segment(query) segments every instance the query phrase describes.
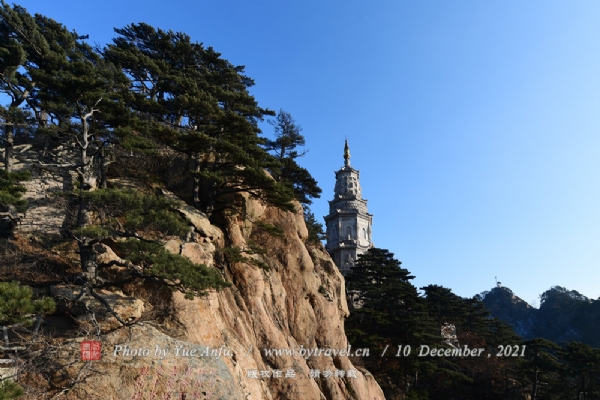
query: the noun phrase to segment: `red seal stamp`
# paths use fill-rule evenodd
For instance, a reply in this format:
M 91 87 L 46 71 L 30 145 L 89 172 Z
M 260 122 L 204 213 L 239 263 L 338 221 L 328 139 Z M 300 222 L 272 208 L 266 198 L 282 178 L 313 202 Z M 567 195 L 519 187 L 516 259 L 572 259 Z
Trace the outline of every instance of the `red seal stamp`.
M 83 341 L 81 344 L 81 359 L 86 361 L 91 360 L 101 360 L 101 341 Z

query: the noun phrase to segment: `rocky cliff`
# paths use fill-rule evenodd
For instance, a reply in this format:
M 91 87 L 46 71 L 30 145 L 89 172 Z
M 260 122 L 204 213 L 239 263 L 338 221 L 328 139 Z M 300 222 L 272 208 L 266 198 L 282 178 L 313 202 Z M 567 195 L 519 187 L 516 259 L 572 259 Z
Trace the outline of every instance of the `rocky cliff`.
M 572 341 L 584 343 L 596 347 L 600 347 L 600 340 L 597 327 L 600 321 L 600 300 L 590 300 L 576 291 L 567 289 L 559 286 L 554 286 L 540 296 L 541 304 L 539 309 L 532 307 L 513 293 L 508 287 L 498 287 L 479 295 L 491 315 L 504 321 L 513 327 L 516 333 L 526 340 L 537 338 L 544 338 L 562 344 Z
M 526 340 L 534 338 L 534 329 L 536 313 L 538 310 L 534 308 L 513 293 L 509 288 L 503 287 L 497 287 L 480 295 L 485 306 L 490 313 L 495 317 L 508 323 L 515 331 L 521 337 Z
M 67 399 L 308 399 L 383 399 L 383 393 L 368 371 L 354 365 L 345 354 L 334 355 L 330 349 L 347 349 L 349 345 L 344 332 L 344 319 L 348 312 L 343 278 L 322 245 L 307 243 L 307 230 L 301 213 L 295 214 L 264 205 L 248 197 L 240 197 L 237 212 L 226 215 L 219 227 L 212 225 L 203 214 L 180 201 L 180 210 L 194 227 L 186 241 L 174 237 L 164 242 L 168 250 L 219 270 L 233 286 L 189 301 L 180 292 L 166 293 L 148 282 L 139 282 L 98 292 L 95 298 L 82 294 L 77 282 L 67 283 L 51 282 L 52 286 L 37 289 L 53 296 L 59 303 L 59 315 L 48 318 L 46 331 L 59 330 L 72 332 L 49 338 L 53 351 L 43 351 L 48 369 L 25 368 L 22 382 L 30 384 L 39 377 L 37 390 L 29 389 L 28 398 L 45 398 L 58 395 Z M 35 199 L 29 212 L 42 227 L 47 223 L 58 229 L 57 208 L 49 208 L 39 196 L 39 190 L 50 173 L 38 171 L 25 196 Z M 108 266 L 109 273 L 118 273 L 119 256 L 109 240 L 97 244 L 98 264 Z M 75 265 L 77 258 L 72 248 L 59 240 L 42 246 L 53 256 Z M 99 341 L 102 347 L 100 360 L 82 361 L 82 350 L 88 350 L 89 340 Z M 322 355 L 293 354 L 267 355 L 268 349 L 323 349 Z M 28 235 L 34 244 L 37 240 L 26 215 L 27 224 L 17 231 L 17 237 Z M 66 185 L 67 176 L 51 176 L 57 188 Z M 226 251 L 236 251 L 240 254 L 234 261 L 224 262 Z M 62 316 L 68 315 L 73 321 L 60 323 Z M 106 312 L 105 304 L 110 304 L 114 314 Z M 51 214 L 44 216 L 43 210 L 50 210 Z

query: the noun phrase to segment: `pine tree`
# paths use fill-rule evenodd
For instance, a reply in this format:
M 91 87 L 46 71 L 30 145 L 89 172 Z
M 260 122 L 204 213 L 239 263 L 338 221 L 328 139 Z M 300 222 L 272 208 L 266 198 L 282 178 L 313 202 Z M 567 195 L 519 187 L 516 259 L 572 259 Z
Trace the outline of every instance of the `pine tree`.
M 91 287 L 109 287 L 114 284 L 97 266 L 94 244 L 105 238 L 125 238 L 113 246 L 123 259 L 128 260 L 120 266 L 126 268 L 130 276 L 129 281 L 137 279 L 147 279 L 161 282 L 184 293 L 189 298 L 206 294 L 209 289 L 221 289 L 230 286 L 221 276 L 218 270 L 194 263 L 179 254 L 172 254 L 165 250 L 161 240 L 168 236 L 179 236 L 183 239 L 190 233 L 189 224 L 176 209 L 177 205 L 171 200 L 164 196 L 143 194 L 135 190 L 127 189 L 100 189 L 80 194 L 86 202 L 91 213 L 94 217 L 88 225 L 78 228 L 71 233 L 81 241 L 86 240 L 87 245 L 80 248 L 82 260 L 86 260 L 86 280 L 92 283 Z
M 8 329 L 13 328 L 30 326 L 37 319 L 33 334 L 37 334 L 43 315 L 54 312 L 56 306 L 54 302 L 51 298 L 41 298 L 34 301 L 32 291 L 29 287 L 22 286 L 17 282 L 0 282 L 0 331 L 2 331 L 4 340 L 1 346 L 2 350 L 10 350 L 14 349 L 8 340 Z M 24 390 L 16 383 L 8 379 L 0 379 L 0 400 L 4 400 L 15 399 L 24 394 Z
M 79 162 L 72 168 L 78 175 L 81 190 L 89 190 L 97 187 L 98 173 L 94 160 L 103 149 L 105 137 L 116 128 L 107 121 L 116 122 L 115 114 L 125 115 L 125 109 L 121 106 L 117 95 L 119 87 L 125 88 L 127 81 L 125 75 L 83 41 L 84 37 L 49 18 L 39 15 L 32 17 L 24 8 L 17 6 L 12 8 L 2 2 L 0 26 L 0 40 L 7 46 L 0 54 L 0 66 L 1 72 L 0 91 L 9 95 L 11 102 L 6 111 L 7 128 L 5 138 L 7 144 L 11 139 L 14 121 L 26 119 L 25 112 L 17 108 L 26 103 L 28 110 L 32 110 L 37 121 L 36 135 L 46 134 L 57 138 L 62 142 L 77 149 L 79 154 Z M 80 202 L 79 223 L 83 227 L 89 218 L 84 204 Z
M 32 314 L 47 314 L 54 311 L 55 305 L 53 301 L 49 298 L 45 298 L 38 300 L 33 300 L 32 290 L 26 286 L 21 286 L 16 282 L 0 282 L 0 326 L 15 325 L 30 325 L 32 322 Z
M 325 239 L 325 233 L 323 229 L 323 224 L 319 223 L 314 215 L 307 206 L 304 209 L 304 218 L 308 231 L 308 241 L 310 242 L 317 243 L 324 239 Z
M 25 171 L 15 172 L 9 172 L 0 169 L 0 237 L 11 237 L 19 217 L 18 213 L 24 213 L 27 207 L 27 201 L 21 198 L 26 190 L 20 182 L 29 180 L 31 176 L 29 172 Z
M 520 368 L 522 374 L 527 380 L 528 385 L 531 389 L 531 400 L 538 400 L 544 398 L 543 393 L 547 396 L 555 389 L 555 385 L 558 380 L 558 373 L 561 367 L 556 355 L 561 347 L 549 340 L 536 338 L 523 343 L 526 347 L 525 358 Z
M 292 117 L 290 113 L 280 109 L 274 120 L 267 121 L 274 127 L 275 135 L 275 140 L 267 140 L 266 145 L 267 150 L 275 152 L 277 159 L 282 160 L 285 158 L 295 159 L 306 154 L 306 150 L 300 153 L 295 149 L 301 146 L 305 146 L 305 137 L 299 133 L 303 130 Z
M 41 15 L 36 15 L 32 22 L 24 10 L 21 10 L 24 18 L 33 26 L 31 35 L 18 29 L 15 22 L 8 24 L 13 30 L 14 40 L 25 50 L 26 56 L 21 69 L 29 82 L 35 82 L 35 91 L 27 97 L 28 104 L 39 116 L 37 130 L 37 134 L 45 134 L 56 138 L 68 147 L 76 149 L 78 160 L 66 163 L 78 176 L 80 194 L 77 200 L 77 224 L 80 229 L 90 224 L 89 200 L 83 193 L 97 188 L 99 179 L 98 160 L 103 160 L 105 138 L 115 132 L 115 126 L 110 126 L 117 120 L 116 115 L 125 115 L 126 111 L 119 100 L 120 88 L 126 88 L 127 80 L 122 71 L 104 59 L 75 32 L 69 30 L 60 23 Z M 79 236 L 81 264 L 86 276 L 94 276 L 94 264 L 91 239 L 85 236 Z
M 0 383 L 0 400 L 9 400 L 16 399 L 20 397 L 25 394 L 25 390 L 16 383 L 10 380 L 2 380 Z
M 22 199 L 22 195 L 26 191 L 25 187 L 20 184 L 20 182 L 30 180 L 31 176 L 29 172 L 24 171 L 20 172 L 8 172 L 5 170 L 0 170 L 0 207 L 2 208 L 0 211 L 9 212 L 10 208 L 14 207 L 15 211 L 23 213 L 26 209 L 27 204 L 26 200 Z
M 564 361 L 562 383 L 563 395 L 583 400 L 600 399 L 600 350 L 579 342 L 571 342 L 563 350 L 559 352 L 560 356 Z
M 305 145 L 305 137 L 300 133 L 302 129 L 295 121 L 289 113 L 281 109 L 278 113 L 275 120 L 267 121 L 274 127 L 275 135 L 275 139 L 266 141 L 265 148 L 269 151 L 273 152 L 278 162 L 268 169 L 277 181 L 289 186 L 293 191 L 297 200 L 304 205 L 307 206 L 312 203 L 311 198 L 320 198 L 321 191 L 316 181 L 307 170 L 303 168 L 297 163 L 296 159 L 306 154 L 306 151 L 299 152 L 297 148 Z
M 289 188 L 276 182 L 266 174 L 265 169 L 274 163 L 274 159 L 261 147 L 264 141 L 259 135 L 258 121 L 274 113 L 260 107 L 247 90 L 255 83 L 243 74 L 244 67 L 234 66 L 212 49 L 195 42 L 186 34 L 158 29 L 142 23 L 129 25 L 122 29 L 115 30 L 119 36 L 104 51 L 105 57 L 119 66 L 130 78 L 130 95 L 126 104 L 146 122 L 145 132 L 150 139 L 186 154 L 191 160 L 191 173 L 194 178 L 193 201 L 199 209 L 210 214 L 225 207 L 229 198 L 236 193 L 245 192 L 288 210 L 293 210 L 292 203 L 293 193 Z
M 0 0 L 0 93 L 4 94 L 9 101 L 5 106 L 0 106 L 0 115 L 2 119 L 3 134 L 0 138 L 4 145 L 4 168 L 7 172 L 11 172 L 11 163 L 16 131 L 20 127 L 27 126 L 30 122 L 30 114 L 23 106 L 28 105 L 31 109 L 32 103 L 31 98 L 36 88 L 36 83 L 30 75 L 27 68 L 29 52 L 36 50 L 41 52 L 39 33 L 37 25 L 33 17 L 23 8 L 16 5 L 11 7 L 2 0 Z
M 354 346 L 366 347 L 381 355 L 385 349 L 389 351 L 388 356 L 369 359 L 368 366 L 376 376 L 386 377 L 392 381 L 398 390 L 404 394 L 408 391 L 409 384 L 414 384 L 420 369 L 427 369 L 426 360 L 418 360 L 416 356 L 419 345 L 430 344 L 433 338 L 433 326 L 425 311 L 416 289 L 409 281 L 414 278 L 387 249 L 372 248 L 360 256 L 346 279 L 348 295 L 355 307 L 347 320 L 346 331 L 349 340 Z M 410 356 L 404 356 L 398 345 L 410 349 Z M 396 355 L 400 350 L 400 356 Z
M 33 298 L 32 290 L 28 287 L 22 286 L 17 282 L 0 282 L 0 327 L 3 333 L 4 343 L 3 350 L 7 350 L 11 349 L 9 341 L 8 329 L 31 326 L 35 320 L 34 334 L 36 335 L 41 323 L 43 315 L 54 312 L 56 306 L 53 300 L 47 297 L 35 300 Z
M 424 302 L 429 313 L 439 326 L 447 322 L 456 326 L 458 345 L 473 348 L 483 348 L 490 357 L 465 358 L 451 357 L 444 357 L 431 360 L 434 367 L 422 376 L 421 387 L 426 388 L 431 399 L 451 399 L 474 398 L 505 399 L 514 385 L 510 382 L 509 376 L 516 377 L 519 370 L 520 359 L 511 357 L 495 357 L 500 345 L 504 347 L 521 345 L 521 340 L 508 325 L 497 319 L 491 317 L 479 298 L 463 298 L 453 293 L 450 289 L 437 285 L 429 285 L 422 288 L 425 295 Z
M 74 169 L 79 178 L 80 188 L 84 190 L 92 190 L 98 186 L 99 173 L 95 165 L 95 159 L 104 144 L 103 139 L 111 129 L 107 121 L 113 118 L 112 113 L 125 112 L 119 109 L 119 98 L 117 94 L 120 88 L 125 88 L 127 83 L 125 75 L 113 65 L 105 60 L 87 44 L 74 32 L 67 31 L 65 27 L 51 20 L 40 21 L 42 31 L 49 42 L 59 42 L 62 50 L 52 54 L 52 62 L 44 65 L 44 61 L 34 58 L 33 62 L 40 63 L 45 66 L 31 71 L 32 76 L 35 76 L 40 89 L 36 97 L 40 108 L 45 110 L 51 123 L 40 131 L 49 132 L 75 147 L 79 154 L 79 162 Z M 83 209 L 79 217 L 79 225 L 84 226 L 89 218 Z

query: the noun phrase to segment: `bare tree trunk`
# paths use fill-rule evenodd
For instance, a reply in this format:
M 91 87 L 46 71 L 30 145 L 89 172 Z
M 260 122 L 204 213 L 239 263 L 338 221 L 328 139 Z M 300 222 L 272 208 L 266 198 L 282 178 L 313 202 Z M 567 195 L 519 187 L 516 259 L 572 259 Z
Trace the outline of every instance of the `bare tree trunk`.
M 80 194 L 78 208 L 77 227 L 80 228 L 87 226 L 91 222 L 89 206 L 89 199 Z
M 81 115 L 82 127 L 81 141 L 77 140 L 80 150 L 80 162 L 81 166 L 78 170 L 81 191 L 89 191 L 95 189 L 95 183 L 93 167 L 93 161 L 92 157 L 88 156 L 87 152 L 89 148 L 89 125 L 87 119 L 91 117 L 94 111 L 93 110 L 85 115 Z M 80 195 L 79 202 L 77 227 L 83 227 L 90 223 L 89 206 L 89 200 L 82 195 Z

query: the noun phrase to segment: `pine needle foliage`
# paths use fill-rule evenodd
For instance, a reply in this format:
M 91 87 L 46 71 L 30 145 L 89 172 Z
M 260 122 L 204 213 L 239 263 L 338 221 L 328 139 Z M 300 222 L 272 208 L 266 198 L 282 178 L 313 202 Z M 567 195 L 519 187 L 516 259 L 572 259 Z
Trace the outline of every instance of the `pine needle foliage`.
M 0 326 L 5 325 L 19 324 L 28 325 L 31 323 L 31 316 L 34 314 L 45 314 L 53 312 L 55 308 L 55 304 L 53 300 L 49 298 L 44 298 L 37 300 L 32 300 L 32 290 L 28 287 L 22 286 L 17 282 L 0 282 Z
M 262 261 L 242 254 L 243 253 L 250 255 L 262 255 L 266 254 L 266 250 L 262 248 L 254 243 L 250 243 L 247 249 L 243 250 L 236 246 L 232 247 L 225 247 L 222 249 L 222 253 L 225 257 L 229 263 L 244 263 L 254 265 L 267 271 L 271 268 L 268 265 Z
M 394 254 L 384 249 L 372 248 L 359 257 L 346 280 L 349 294 L 354 307 L 348 319 L 346 332 L 349 340 L 353 345 L 369 348 L 382 354 L 387 345 L 396 348 L 391 352 L 397 351 L 399 345 L 417 347 L 431 342 L 432 326 L 418 295 L 416 288 L 410 282 L 414 277 L 408 270 L 401 267 L 401 262 L 395 258 Z M 400 386 L 407 386 L 411 380 L 409 378 L 411 371 L 428 367 L 413 355 L 409 357 L 390 356 L 367 360 L 370 368 L 376 376 L 388 376 Z
M 305 145 L 305 139 L 301 133 L 302 129 L 292 117 L 290 113 L 280 109 L 275 119 L 267 122 L 274 127 L 275 135 L 275 140 L 265 140 L 265 146 L 266 150 L 272 152 L 276 160 L 269 168 L 270 172 L 275 179 L 285 185 L 293 192 L 296 199 L 304 205 L 312 204 L 312 198 L 319 198 L 322 191 L 319 187 L 317 182 L 308 171 L 297 163 L 296 159 L 305 155 L 307 151 L 299 151 L 298 148 Z
M 16 383 L 10 380 L 0 381 L 0 400 L 9 400 L 16 399 L 20 397 L 25 394 L 24 389 Z
M 117 250 L 133 263 L 142 267 L 142 276 L 171 281 L 174 286 L 186 293 L 186 298 L 190 299 L 207 294 L 209 289 L 219 290 L 230 286 L 231 284 L 225 281 L 217 270 L 202 264 L 196 264 L 188 259 L 177 254 L 169 253 L 161 244 L 134 239 L 117 243 Z
M 259 221 L 255 223 L 255 224 L 260 231 L 264 232 L 273 237 L 283 237 L 283 230 L 280 228 L 276 226 L 262 221 Z
M 304 210 L 304 218 L 308 232 L 308 237 L 307 241 L 311 243 L 317 243 L 326 238 L 325 232 L 324 231 L 323 224 L 318 221 L 315 216 L 310 210 L 307 205 Z
M 101 226 L 95 225 L 89 225 L 87 226 L 81 227 L 74 230 L 73 233 L 76 237 L 83 237 L 88 238 L 92 240 L 97 240 L 105 238 L 111 236 L 110 231 L 106 229 Z
M 187 298 L 205 295 L 209 289 L 219 290 L 231 285 L 221 277 L 218 270 L 200 264 L 196 264 L 181 255 L 168 252 L 160 242 L 140 237 L 140 233 L 146 237 L 151 236 L 155 238 L 157 234 L 162 236 L 177 235 L 182 237 L 191 231 L 188 222 L 177 210 L 176 202 L 164 196 L 145 194 L 133 189 L 100 189 L 95 191 L 79 193 L 87 203 L 90 210 L 95 217 L 94 224 L 81 227 L 73 232 L 77 236 L 97 240 L 109 237 L 125 237 L 138 236 L 139 238 L 118 242 L 114 247 L 121 257 L 142 268 L 138 273 L 144 278 L 159 280 L 185 293 Z
M 244 67 L 233 65 L 212 48 L 193 41 L 189 35 L 181 32 L 165 31 L 140 22 L 115 30 L 118 36 L 103 51 L 104 57 L 119 67 L 130 78 L 129 87 L 123 97 L 128 107 L 141 117 L 145 124 L 141 130 L 147 138 L 163 146 L 167 146 L 189 156 L 193 166 L 189 171 L 194 183 L 192 195 L 195 207 L 208 214 L 226 209 L 235 193 L 245 192 L 287 210 L 293 210 L 291 202 L 294 196 L 291 189 L 274 181 L 264 170 L 275 161 L 263 148 L 264 139 L 257 135 L 261 132 L 257 124 L 265 116 L 275 114 L 270 110 L 261 108 L 247 90 L 254 85 L 253 80 L 244 75 Z
M 25 212 L 27 205 L 27 201 L 21 198 L 26 190 L 24 186 L 18 183 L 23 181 L 27 181 L 31 179 L 31 175 L 28 171 L 16 172 L 6 172 L 6 170 L 0 170 L 0 204 L 5 206 L 12 205 L 19 212 Z
M 108 234 L 115 233 L 124 229 L 129 231 L 146 230 L 157 231 L 164 235 L 175 235 L 182 236 L 189 232 L 189 226 L 187 222 L 176 209 L 176 203 L 165 196 L 153 195 L 148 195 L 132 189 L 100 189 L 95 191 L 80 193 L 83 197 L 89 201 L 90 210 L 96 215 L 97 225 L 80 228 L 77 232 L 81 234 L 90 233 L 91 237 L 98 238 Z

